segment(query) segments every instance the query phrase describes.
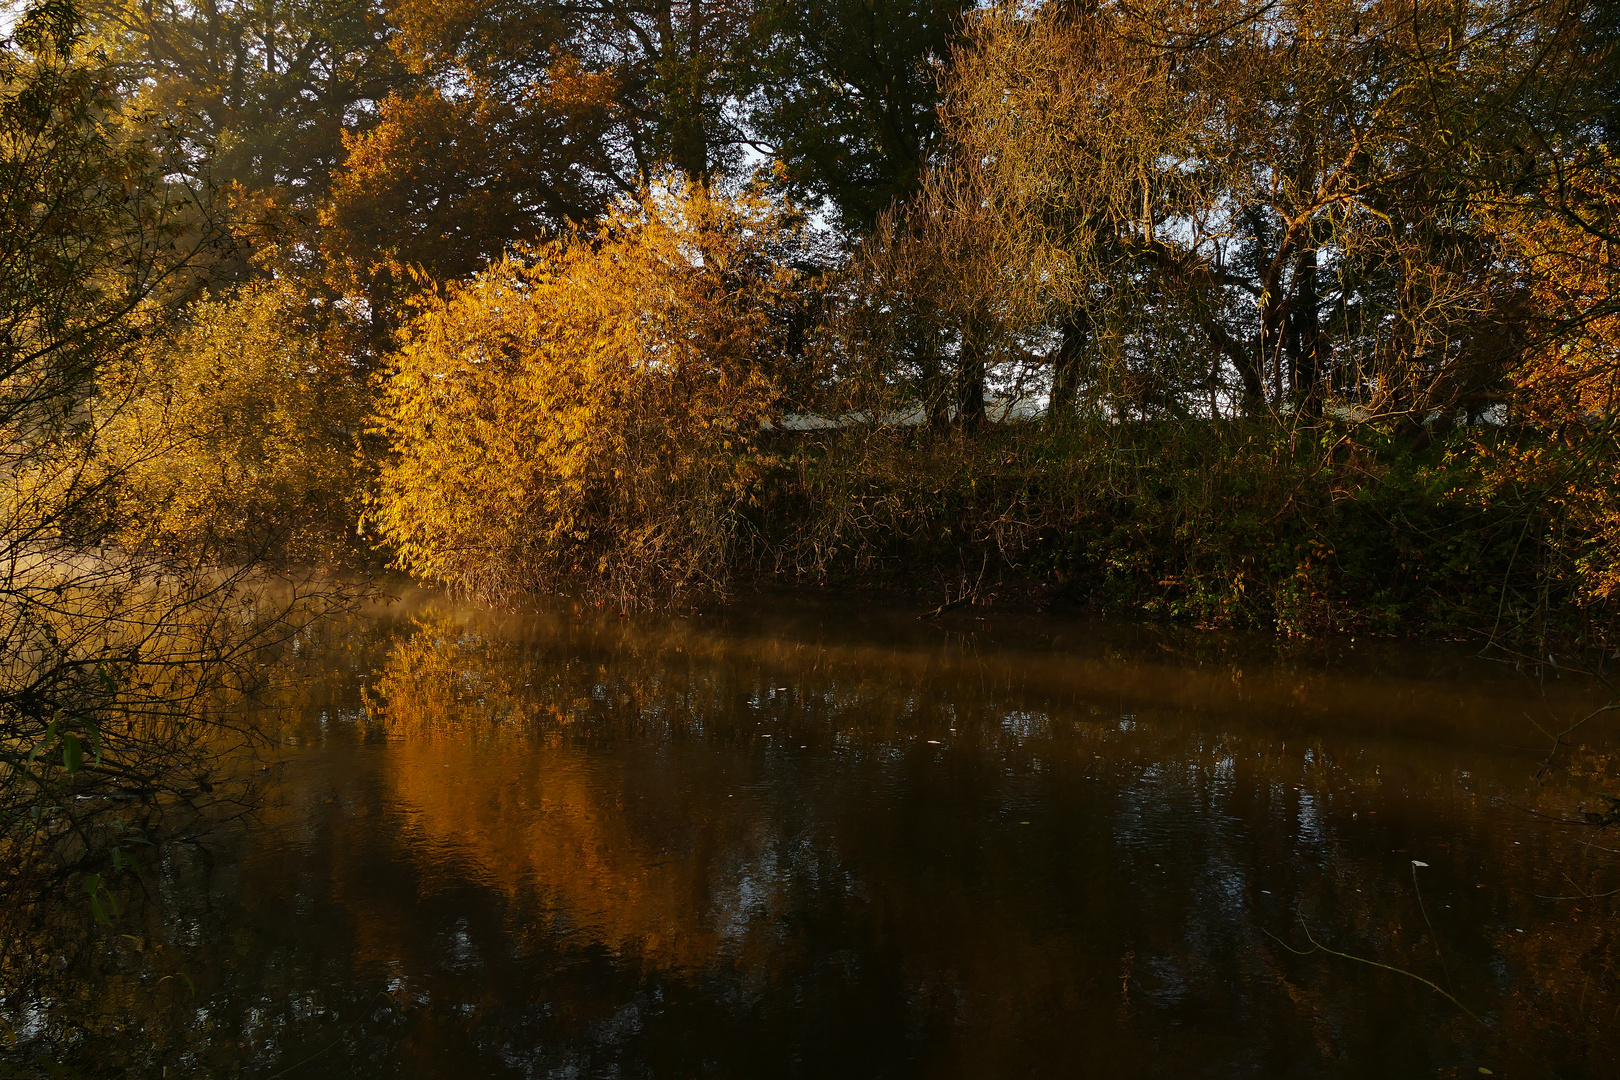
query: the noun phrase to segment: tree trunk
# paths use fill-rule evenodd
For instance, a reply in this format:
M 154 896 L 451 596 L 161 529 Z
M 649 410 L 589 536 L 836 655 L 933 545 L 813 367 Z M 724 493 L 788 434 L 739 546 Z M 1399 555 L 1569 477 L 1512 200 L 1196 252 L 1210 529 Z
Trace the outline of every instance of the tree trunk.
M 1294 297 L 1288 311 L 1286 343 L 1290 361 L 1292 390 L 1304 411 L 1313 416 L 1319 414 L 1322 399 L 1317 281 L 1317 256 L 1314 248 L 1307 247 L 1301 253 L 1296 267 Z
M 1084 311 L 1076 311 L 1061 324 L 1061 340 L 1054 362 L 1053 381 L 1047 416 L 1052 420 L 1060 422 L 1074 419 L 1076 414 L 1078 393 L 1084 359 L 1091 331 L 1090 315 Z
M 980 320 L 971 320 L 964 331 L 957 378 L 956 423 L 960 430 L 971 431 L 980 428 L 986 419 L 985 396 L 986 363 L 985 352 L 987 331 Z
M 943 434 L 949 429 L 951 422 L 951 404 L 956 386 L 947 378 L 947 360 L 935 348 L 927 347 L 917 356 L 918 377 L 917 383 L 919 406 L 927 426 L 932 433 Z

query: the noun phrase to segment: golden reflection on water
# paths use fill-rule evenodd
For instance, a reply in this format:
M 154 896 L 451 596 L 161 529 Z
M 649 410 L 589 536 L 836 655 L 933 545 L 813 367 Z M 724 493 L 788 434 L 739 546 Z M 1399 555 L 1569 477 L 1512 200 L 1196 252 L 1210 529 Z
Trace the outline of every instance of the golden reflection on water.
M 1606 751 L 1578 750 L 1554 784 L 1527 785 L 1533 753 L 1481 753 L 1481 741 L 1529 740 L 1523 707 L 1576 708 L 1581 694 L 1561 686 L 1533 701 L 1512 683 L 1441 681 L 1419 672 L 1342 672 L 1204 657 L 987 649 L 965 638 L 880 643 L 781 631 L 747 634 L 676 621 L 649 631 L 558 616 L 517 625 L 445 615 L 416 622 L 391 648 L 368 699 L 389 741 L 380 769 L 404 837 L 446 877 L 499 889 L 551 933 L 675 974 L 723 965 L 759 988 L 812 948 L 780 928 L 810 907 L 857 908 L 899 968 L 912 1024 L 946 1030 L 962 1075 L 1002 1074 L 1013 1046 L 1039 1066 L 1057 1030 L 1080 1033 L 1122 1063 L 1156 1020 L 1256 980 L 1279 988 L 1295 1012 L 1243 1037 L 1208 1025 L 1200 1052 L 1235 1055 L 1245 1039 L 1305 1034 L 1330 1058 L 1368 1037 L 1343 1032 L 1349 1017 L 1396 1017 L 1417 1005 L 1433 1016 L 1416 1043 L 1471 1041 L 1509 1059 L 1536 1045 L 1582 1061 L 1593 1051 L 1589 1019 L 1615 1006 L 1610 935 L 1572 902 L 1564 915 L 1524 885 L 1565 881 L 1561 895 L 1601 891 L 1614 869 L 1584 830 L 1535 819 L 1571 820 L 1613 772 Z M 1454 992 L 1497 1026 L 1482 1037 L 1464 1016 L 1401 976 L 1372 976 L 1320 952 L 1307 958 L 1305 929 L 1334 948 L 1461 983 Z M 742 762 L 703 751 L 712 742 L 752 749 Z M 1422 917 L 1419 888 L 1437 911 Z

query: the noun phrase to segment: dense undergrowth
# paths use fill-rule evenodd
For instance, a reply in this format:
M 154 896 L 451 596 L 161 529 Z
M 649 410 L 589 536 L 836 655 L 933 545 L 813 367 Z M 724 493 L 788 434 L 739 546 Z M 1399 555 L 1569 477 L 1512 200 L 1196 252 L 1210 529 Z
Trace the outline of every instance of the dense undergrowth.
M 1102 611 L 1299 636 L 1346 634 L 1437 635 L 1503 643 L 1541 655 L 1547 645 L 1606 644 L 1614 609 L 1600 582 L 1609 553 L 1578 527 L 1579 506 L 1558 498 L 1554 485 L 1593 467 L 1575 447 L 1562 447 L 1552 476 L 1503 477 L 1502 465 L 1515 434 L 1491 427 L 1460 428 L 1417 449 L 1374 425 L 1325 425 L 1290 431 L 1271 424 L 1236 422 L 1197 424 L 1085 425 L 1009 424 L 961 437 L 906 430 L 795 437 L 777 446 L 747 514 L 754 543 L 739 571 L 773 579 L 898 588 L 948 600 L 1080 605 Z

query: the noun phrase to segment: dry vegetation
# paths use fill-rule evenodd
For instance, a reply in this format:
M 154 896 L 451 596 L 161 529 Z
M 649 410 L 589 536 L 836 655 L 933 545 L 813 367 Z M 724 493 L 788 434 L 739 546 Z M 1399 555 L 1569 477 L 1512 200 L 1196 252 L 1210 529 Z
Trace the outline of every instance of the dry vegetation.
M 110 921 L 112 901 L 101 880 L 146 858 L 152 847 L 234 793 L 220 781 L 221 752 L 252 737 L 237 707 L 260 678 L 266 651 L 348 598 L 347 589 L 276 579 L 265 561 L 270 535 L 245 535 L 228 497 L 253 495 L 228 474 L 215 483 L 194 438 L 230 426 L 239 437 L 273 422 L 256 401 L 243 407 L 247 416 L 199 430 L 197 421 L 236 389 L 217 371 L 188 385 L 173 378 L 184 365 L 186 335 L 164 337 L 182 318 L 208 319 L 212 308 L 195 302 L 201 288 L 235 261 L 236 247 L 177 139 L 149 117 L 120 110 L 102 73 L 81 61 L 72 9 L 46 6 L 28 10 L 0 58 L 0 381 L 0 780 L 0 968 L 9 972 L 27 946 L 24 929 L 64 887 L 86 896 L 98 921 Z M 215 438 L 207 449 L 215 461 L 245 453 L 264 468 L 266 443 L 244 448 Z M 158 367 L 148 357 L 159 340 L 179 347 Z

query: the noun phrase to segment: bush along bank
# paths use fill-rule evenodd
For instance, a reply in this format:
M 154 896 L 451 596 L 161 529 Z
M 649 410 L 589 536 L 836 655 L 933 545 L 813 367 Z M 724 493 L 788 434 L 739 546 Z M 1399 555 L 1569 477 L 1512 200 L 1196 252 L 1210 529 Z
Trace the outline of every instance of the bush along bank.
M 1489 428 L 1460 429 L 1417 449 L 1376 425 L 1320 425 L 1286 432 L 1268 424 L 1059 425 L 1029 422 L 944 438 L 925 431 L 838 432 L 782 446 L 748 510 L 755 541 L 742 572 L 753 578 L 896 588 L 936 597 L 1023 594 L 1050 603 L 1294 636 L 1342 634 L 1439 635 L 1510 643 L 1541 653 L 1541 643 L 1607 645 L 1614 615 L 1609 552 L 1589 527 L 1590 508 L 1568 497 L 1580 474 L 1595 467 L 1570 446 L 1536 476 L 1508 470 L 1524 456 L 1510 432 Z

